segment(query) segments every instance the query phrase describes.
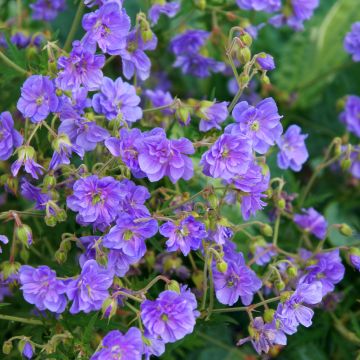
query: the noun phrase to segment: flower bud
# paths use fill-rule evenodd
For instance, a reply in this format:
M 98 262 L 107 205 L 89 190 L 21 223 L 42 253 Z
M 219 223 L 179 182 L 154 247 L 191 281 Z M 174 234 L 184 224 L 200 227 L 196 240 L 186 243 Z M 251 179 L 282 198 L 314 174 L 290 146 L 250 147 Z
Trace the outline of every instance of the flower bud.
M 228 265 L 225 261 L 219 261 L 218 263 L 217 261 L 216 267 L 219 272 L 224 273 L 227 271 Z
M 116 298 L 109 297 L 103 302 L 102 307 L 102 318 L 106 318 L 110 320 L 116 313 L 117 312 L 118 302 Z
M 283 302 L 287 301 L 290 297 L 291 297 L 292 293 L 291 291 L 284 291 L 286 292 L 282 292 L 280 295 L 281 297 L 280 301 Z
M 4 354 L 9 355 L 13 348 L 12 342 L 10 341 L 5 341 L 3 344 L 2 350 Z
M 280 291 L 282 291 L 285 287 L 285 283 L 281 280 L 276 280 L 274 283 L 276 289 Z
M 33 240 L 32 236 L 32 232 L 31 228 L 27 225 L 25 224 L 21 224 L 21 225 L 16 227 L 15 231 L 15 235 L 18 240 L 22 242 L 21 243 L 27 247 L 32 244 L 32 240 Z
M 28 250 L 24 247 L 22 247 L 22 249 L 20 251 L 20 257 L 23 262 L 27 263 L 29 259 L 29 255 L 30 255 Z
M 97 247 L 96 252 L 96 260 L 99 265 L 106 267 L 108 263 L 108 257 L 106 253 L 104 251 L 100 250 Z
M 17 274 L 21 266 L 21 264 L 17 262 L 4 261 L 1 266 L 4 280 L 8 279 L 11 276 Z
M 201 10 L 205 10 L 206 6 L 206 0 L 194 0 L 194 2 L 195 6 L 199 8 Z
M 70 140 L 68 136 L 66 134 L 62 133 L 61 133 L 53 140 L 52 145 L 53 149 L 57 152 L 60 152 L 61 150 L 61 149 L 70 147 L 72 145 Z
M 6 180 L 5 184 L 8 190 L 14 194 L 16 194 L 18 190 L 18 188 L 19 180 L 16 178 L 11 176 L 5 175 L 6 176 Z
M 208 200 L 212 209 L 217 209 L 218 205 L 218 201 L 217 196 L 213 193 L 208 196 Z
M 45 219 L 45 224 L 50 227 L 54 227 L 55 226 L 57 222 L 56 217 L 50 214 L 49 214 L 45 216 L 44 221 Z
M 340 233 L 345 236 L 349 237 L 353 235 L 353 231 L 351 227 L 345 223 L 341 224 L 340 223 L 339 229 Z
M 342 160 L 341 163 L 341 168 L 344 170 L 348 170 L 350 168 L 351 164 L 351 160 L 347 158 L 347 159 Z
M 264 312 L 264 319 L 266 323 L 271 323 L 273 321 L 275 313 L 275 310 L 273 309 L 266 309 Z
M 57 182 L 56 181 L 56 177 L 54 175 L 50 175 L 48 174 L 44 177 L 43 182 L 43 186 L 47 188 L 51 188 L 55 186 Z
M 249 62 L 251 59 L 251 52 L 249 48 L 247 47 L 243 47 L 245 48 L 240 48 L 238 51 L 238 60 L 239 60 L 241 64 L 245 64 Z
M 287 268 L 286 272 L 290 278 L 294 278 L 296 277 L 298 273 L 298 269 L 296 267 L 292 266 L 291 266 Z
M 271 237 L 273 235 L 273 231 L 272 227 L 268 224 L 263 224 L 260 228 L 261 231 L 263 235 L 268 236 L 266 237 Z
M 67 219 L 67 215 L 65 210 L 63 209 L 59 209 L 56 214 L 56 218 L 58 222 L 63 222 Z
M 240 37 L 240 40 L 248 47 L 250 47 L 252 44 L 252 40 L 253 42 L 251 35 L 248 33 L 247 32 L 243 33 Z
M 35 150 L 32 146 L 24 145 L 18 148 L 18 157 L 20 160 L 29 159 L 34 159 L 35 157 Z
M 175 114 L 177 118 L 181 125 L 188 125 L 191 119 L 190 116 L 190 109 L 183 105 L 180 105 L 177 109 Z
M 239 77 L 238 81 L 239 81 L 240 86 L 244 87 L 245 86 L 248 84 L 249 80 L 249 76 L 244 74 L 241 74 Z
M 279 209 L 285 209 L 286 205 L 286 203 L 285 199 L 282 198 L 277 201 L 277 205 Z
M 34 351 L 34 347 L 32 343 L 27 340 L 23 339 L 19 341 L 18 345 L 18 349 L 19 351 L 22 355 L 24 357 L 27 359 L 31 359 L 33 357 Z
M 64 264 L 67 259 L 67 254 L 66 252 L 61 250 L 57 250 L 55 253 L 55 260 L 60 264 Z
M 174 280 L 171 280 L 167 285 L 167 290 L 171 290 L 176 292 L 179 293 L 180 293 L 180 286 L 178 282 Z

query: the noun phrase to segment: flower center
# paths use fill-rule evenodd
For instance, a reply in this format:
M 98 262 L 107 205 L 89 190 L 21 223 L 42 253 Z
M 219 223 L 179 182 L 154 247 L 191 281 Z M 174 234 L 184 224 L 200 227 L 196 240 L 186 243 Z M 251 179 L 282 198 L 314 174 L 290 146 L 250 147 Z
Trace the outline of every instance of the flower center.
M 167 315 L 166 314 L 162 314 L 161 317 L 161 319 L 165 322 L 167 322 L 169 319 Z
M 44 99 L 44 98 L 45 97 L 41 96 L 36 99 L 36 103 L 37 105 L 41 105 L 43 103 Z
M 251 125 L 251 130 L 256 132 L 257 131 L 258 131 L 260 126 L 258 121 L 256 119 Z
M 100 201 L 101 203 L 101 195 L 99 194 L 95 194 L 92 199 L 92 204 L 95 205 L 99 203 Z
M 128 241 L 132 239 L 133 235 L 132 231 L 131 230 L 127 230 L 124 232 L 123 239 L 126 241 Z

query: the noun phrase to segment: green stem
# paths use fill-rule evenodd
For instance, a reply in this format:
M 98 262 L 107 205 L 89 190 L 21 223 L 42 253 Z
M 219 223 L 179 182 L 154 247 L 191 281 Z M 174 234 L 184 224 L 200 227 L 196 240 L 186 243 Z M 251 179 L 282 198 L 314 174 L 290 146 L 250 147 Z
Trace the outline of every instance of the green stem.
M 265 300 L 253 305 L 242 307 L 227 308 L 217 309 L 213 309 L 212 312 L 215 313 L 233 312 L 244 311 L 251 311 L 266 304 L 268 304 L 274 302 L 275 302 L 281 299 L 281 296 L 278 296 L 273 298 Z
M 38 130 L 41 126 L 41 123 L 38 123 L 34 128 L 29 137 L 26 144 L 27 145 L 29 146 L 32 139 L 35 135 Z
M 208 272 L 208 264 L 209 252 L 207 251 L 205 255 L 204 267 L 203 274 L 203 296 L 202 301 L 201 310 L 204 310 L 206 306 L 206 302 L 208 286 L 208 278 L 207 280 Z
M 12 316 L 8 315 L 0 314 L 0 320 L 4 320 L 11 321 L 19 322 L 27 324 L 38 325 L 43 325 L 43 322 L 39 320 L 33 319 L 24 318 Z
M 161 280 L 167 283 L 171 282 L 170 281 L 167 277 L 160 275 L 159 275 L 154 278 L 154 279 L 149 282 L 147 286 L 144 287 L 144 288 L 134 292 L 134 294 L 142 294 L 146 293 L 149 289 L 159 281 Z
M 84 8 L 84 4 L 83 0 L 79 0 L 79 5 L 72 24 L 71 27 L 70 31 L 65 42 L 64 49 L 66 50 L 70 50 L 71 45 L 74 38 L 83 14 Z
M 174 101 L 166 105 L 161 106 L 153 108 L 145 109 L 144 108 L 143 113 L 145 113 L 159 111 L 173 107 L 173 106 L 179 102 L 178 98 L 177 100 L 176 98 Z
M 213 254 L 211 254 L 210 259 L 209 275 L 210 281 L 210 286 L 209 290 L 210 294 L 209 307 L 208 307 L 206 320 L 209 320 L 214 306 L 214 284 L 213 275 L 212 266 L 211 266 L 213 258 Z
M 28 72 L 24 69 L 16 64 L 11 60 L 0 50 L 0 59 L 7 65 L 15 70 L 19 73 L 26 76 L 28 75 Z

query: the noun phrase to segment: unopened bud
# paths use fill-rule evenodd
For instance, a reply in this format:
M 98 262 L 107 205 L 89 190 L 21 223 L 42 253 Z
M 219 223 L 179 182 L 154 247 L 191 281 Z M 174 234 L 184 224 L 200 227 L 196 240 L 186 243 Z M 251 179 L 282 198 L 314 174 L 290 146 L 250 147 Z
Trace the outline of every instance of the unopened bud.
M 47 188 L 51 188 L 55 186 L 57 182 L 56 183 L 56 179 L 54 175 L 49 175 L 49 174 L 45 176 L 43 182 L 43 186 Z
M 21 266 L 21 264 L 17 262 L 4 261 L 2 264 L 1 269 L 2 267 L 2 272 L 4 280 L 5 280 L 7 279 L 13 275 L 17 274 Z
M 240 75 L 238 80 L 240 85 L 243 87 L 247 85 L 249 81 L 250 80 L 248 75 L 242 74 Z
M 291 278 L 295 278 L 297 276 L 298 272 L 297 268 L 293 266 L 289 266 L 291 267 L 288 267 L 286 271 L 289 277 Z
M 240 36 L 240 40 L 248 47 L 250 47 L 252 43 L 252 38 L 250 34 L 249 33 L 245 33 Z
M 2 350 L 4 354 L 9 355 L 13 348 L 12 342 L 10 341 L 5 341 L 3 344 Z
M 113 298 L 110 297 L 105 300 L 102 305 L 102 317 L 110 320 L 116 313 L 118 305 L 117 299 Z
M 285 209 L 286 205 L 286 203 L 285 199 L 282 198 L 278 200 L 277 205 L 279 209 Z
M 45 224 L 50 227 L 54 227 L 55 226 L 57 222 L 56 217 L 50 214 L 48 215 L 46 215 L 44 219 L 45 220 Z
M 344 223 L 339 226 L 339 230 L 342 235 L 349 237 L 353 235 L 353 231 L 351 227 L 345 223 Z
M 348 170 L 350 168 L 351 164 L 351 160 L 349 159 L 345 159 L 341 161 L 341 168 L 344 170 Z
M 276 289 L 280 291 L 282 291 L 285 287 L 285 283 L 281 280 L 276 280 L 274 284 Z
M 65 262 L 67 259 L 67 253 L 65 251 L 59 250 L 55 252 L 55 257 L 54 255 L 56 262 L 58 262 L 60 264 L 66 263 Z
M 260 78 L 261 82 L 265 85 L 269 85 L 270 83 L 270 79 L 267 75 L 263 73 Z
M 266 237 L 271 237 L 273 235 L 273 231 L 272 227 L 268 224 L 265 224 L 261 226 L 260 229 L 263 235 L 268 236 Z
M 206 6 L 206 0 L 194 0 L 194 2 L 195 6 L 201 10 L 205 10 Z
M 180 124 L 184 125 L 188 125 L 191 119 L 190 116 L 190 112 L 189 108 L 183 105 L 180 105 L 176 111 L 176 116 L 180 123 Z
M 217 196 L 213 193 L 208 196 L 208 200 L 212 209 L 217 209 L 218 205 L 218 201 Z
M 28 247 L 28 246 L 32 244 L 32 232 L 31 228 L 27 225 L 25 224 L 21 224 L 21 225 L 16 227 L 15 234 L 17 239 L 24 245 Z
M 243 47 L 245 48 L 240 48 L 238 51 L 238 60 L 239 60 L 241 64 L 245 64 L 249 62 L 251 59 L 251 52 L 249 48 L 247 47 Z
M 275 310 L 273 309 L 266 309 L 264 312 L 264 319 L 266 323 L 270 323 L 272 322 L 274 318 Z
M 218 263 L 217 261 L 216 267 L 219 272 L 224 273 L 226 272 L 228 268 L 228 264 L 224 261 L 219 261 Z
M 172 280 L 166 285 L 168 286 L 166 286 L 168 290 L 170 290 L 174 291 L 178 293 L 180 293 L 180 286 L 178 282 L 174 280 Z

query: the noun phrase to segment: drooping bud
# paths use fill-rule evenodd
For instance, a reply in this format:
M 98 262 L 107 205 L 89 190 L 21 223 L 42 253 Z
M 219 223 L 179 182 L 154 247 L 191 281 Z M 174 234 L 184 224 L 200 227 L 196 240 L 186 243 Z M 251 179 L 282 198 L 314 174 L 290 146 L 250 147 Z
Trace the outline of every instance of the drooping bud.
M 282 291 L 285 287 L 285 283 L 281 280 L 276 280 L 274 283 L 276 289 L 280 291 Z
M 250 47 L 252 44 L 253 39 L 252 38 L 250 34 L 246 32 L 244 32 L 240 37 L 240 39 L 242 42 L 243 43 L 248 47 Z
M 4 354 L 9 355 L 13 348 L 12 342 L 10 341 L 5 341 L 3 344 L 2 350 Z
M 181 125 L 188 125 L 191 119 L 190 116 L 190 111 L 188 107 L 182 103 L 180 103 L 176 110 L 175 115 Z
M 197 7 L 201 10 L 205 10 L 206 6 L 206 0 L 193 0 L 196 7 Z
M 273 235 L 273 231 L 272 227 L 268 224 L 263 224 L 260 228 L 261 231 L 263 235 L 268 236 L 266 237 L 271 237 Z
M 228 265 L 225 261 L 219 261 L 218 263 L 217 261 L 216 267 L 219 272 L 224 273 L 227 271 Z
M 22 355 L 24 357 L 27 359 L 31 359 L 33 357 L 34 353 L 34 348 L 33 344 L 26 339 L 23 339 L 19 341 L 18 345 L 18 349 L 19 351 Z
M 294 278 L 296 277 L 298 273 L 298 269 L 294 266 L 291 266 L 287 268 L 286 272 L 290 278 Z
M 4 261 L 1 266 L 4 280 L 5 280 L 12 276 L 13 275 L 17 274 L 21 266 L 21 264 L 17 262 Z
M 244 65 L 244 64 L 248 63 L 251 59 L 251 51 L 248 47 L 244 47 L 239 49 L 237 55 L 238 59 L 240 62 L 240 63 Z
M 342 235 L 349 237 L 353 235 L 353 231 L 351 227 L 345 223 L 339 225 L 339 230 Z
M 178 282 L 174 280 L 171 280 L 166 286 L 167 289 L 170 290 L 174 291 L 178 293 L 180 293 L 180 286 Z
M 102 307 L 102 318 L 106 318 L 110 320 L 116 313 L 118 305 L 118 302 L 116 298 L 109 297 L 103 302 Z
M 273 309 L 266 309 L 264 312 L 264 319 L 266 323 L 271 323 L 273 321 L 275 313 L 275 310 Z
M 18 240 L 22 242 L 21 243 L 27 247 L 31 245 L 33 240 L 31 228 L 27 225 L 26 224 L 22 224 L 18 226 L 17 226 L 15 230 L 15 235 Z

